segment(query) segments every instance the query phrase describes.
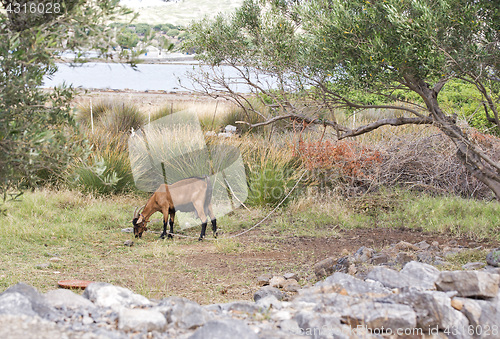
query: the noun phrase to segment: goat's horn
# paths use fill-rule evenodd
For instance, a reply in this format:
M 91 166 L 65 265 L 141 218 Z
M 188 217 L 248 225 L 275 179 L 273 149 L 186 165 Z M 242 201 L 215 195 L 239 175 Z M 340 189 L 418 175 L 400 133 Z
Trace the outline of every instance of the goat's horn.
M 133 217 L 134 219 L 139 217 L 140 212 L 142 211 L 145 206 L 144 204 L 143 206 L 139 208 L 140 207 L 136 207 L 136 209 L 134 211 L 134 217 Z

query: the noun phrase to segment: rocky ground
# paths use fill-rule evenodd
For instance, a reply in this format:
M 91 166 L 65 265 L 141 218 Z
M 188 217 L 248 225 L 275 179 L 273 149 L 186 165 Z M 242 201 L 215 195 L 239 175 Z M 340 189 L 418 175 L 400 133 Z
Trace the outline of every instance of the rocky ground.
M 54 290 L 41 294 L 32 287 L 22 283 L 12 286 L 0 294 L 0 338 L 213 338 L 339 338 L 500 338 L 500 249 L 492 250 L 487 257 L 487 262 L 474 262 L 466 264 L 461 271 L 440 271 L 434 265 L 447 265 L 441 258 L 447 252 L 464 250 L 459 247 L 441 247 L 436 243 L 421 242 L 417 243 L 400 242 L 381 251 L 362 246 L 353 254 L 338 258 L 327 258 L 314 266 L 315 273 L 321 280 L 312 286 L 299 286 L 294 272 L 278 276 L 270 274 L 260 276 L 255 283 L 263 286 L 253 295 L 254 301 L 236 301 L 220 304 L 201 305 L 185 298 L 170 297 L 159 300 L 150 300 L 125 288 L 105 283 L 91 283 L 81 295 L 64 289 Z

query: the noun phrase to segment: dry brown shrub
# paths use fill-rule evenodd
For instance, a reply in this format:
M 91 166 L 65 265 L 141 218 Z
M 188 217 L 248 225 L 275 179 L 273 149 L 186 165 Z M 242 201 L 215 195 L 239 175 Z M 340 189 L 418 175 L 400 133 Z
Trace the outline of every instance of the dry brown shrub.
M 488 187 L 471 175 L 465 168 L 456 156 L 456 147 L 445 135 L 439 133 L 424 137 L 408 135 L 385 142 L 383 154 L 383 161 L 379 172 L 378 185 L 403 187 L 435 194 L 450 194 L 481 199 L 490 199 L 492 195 Z M 494 160 L 500 159 L 500 139 L 492 136 L 483 134 L 471 128 L 468 132 L 470 138 L 486 153 Z

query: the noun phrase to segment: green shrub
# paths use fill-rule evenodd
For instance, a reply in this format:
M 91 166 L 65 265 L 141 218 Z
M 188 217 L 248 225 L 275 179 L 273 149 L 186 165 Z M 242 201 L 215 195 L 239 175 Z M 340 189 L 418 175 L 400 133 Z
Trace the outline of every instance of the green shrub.
M 127 192 L 133 190 L 134 182 L 128 157 L 128 153 L 109 149 L 104 151 L 97 151 L 91 155 L 87 160 L 82 160 L 73 167 L 72 174 L 73 180 L 71 184 L 83 192 L 99 194 L 103 195 L 121 193 Z

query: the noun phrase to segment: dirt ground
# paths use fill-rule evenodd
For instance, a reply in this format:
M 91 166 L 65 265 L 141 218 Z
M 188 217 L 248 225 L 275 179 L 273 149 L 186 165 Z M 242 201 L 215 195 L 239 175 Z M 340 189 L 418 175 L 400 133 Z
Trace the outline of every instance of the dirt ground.
M 274 274 L 295 273 L 299 275 L 301 285 L 314 284 L 316 280 L 312 269 L 314 264 L 328 257 L 338 258 L 353 253 L 364 245 L 378 250 L 402 241 L 414 243 L 424 240 L 430 243 L 436 241 L 445 246 L 472 248 L 494 248 L 499 244 L 486 242 L 479 242 L 469 239 L 429 233 L 408 229 L 393 229 L 377 228 L 371 229 L 334 230 L 331 237 L 318 238 L 308 237 L 285 237 L 268 233 L 263 235 L 258 229 L 237 238 L 238 250 L 232 253 L 221 252 L 213 241 L 198 242 L 175 239 L 172 244 L 173 251 L 166 270 L 154 273 L 150 269 L 148 274 L 156 274 L 156 277 L 150 275 L 149 280 L 161 282 L 152 289 L 150 297 L 162 298 L 168 295 L 182 296 L 202 304 L 217 303 L 238 300 L 252 300 L 253 295 L 258 288 L 257 277 L 266 273 Z M 146 242 L 143 246 L 152 246 Z
M 205 102 L 215 100 L 212 97 L 184 92 L 147 91 L 149 92 L 130 91 L 96 90 L 90 91 L 82 92 L 73 99 L 72 107 L 76 107 L 79 105 L 89 105 L 90 101 L 97 102 L 100 100 L 109 100 L 113 102 L 120 102 L 133 104 L 139 108 L 144 113 L 154 112 L 161 108 L 165 107 L 171 103 L 188 102 Z

